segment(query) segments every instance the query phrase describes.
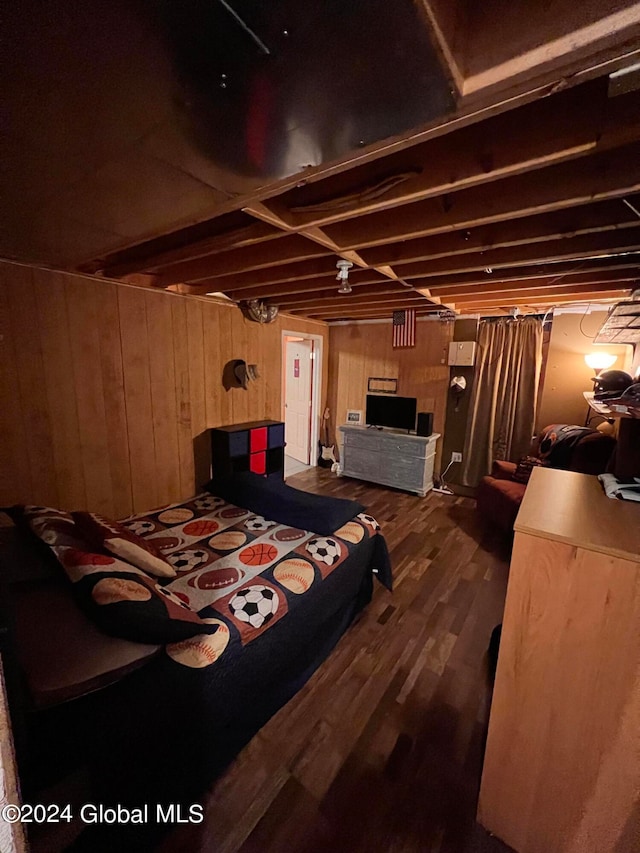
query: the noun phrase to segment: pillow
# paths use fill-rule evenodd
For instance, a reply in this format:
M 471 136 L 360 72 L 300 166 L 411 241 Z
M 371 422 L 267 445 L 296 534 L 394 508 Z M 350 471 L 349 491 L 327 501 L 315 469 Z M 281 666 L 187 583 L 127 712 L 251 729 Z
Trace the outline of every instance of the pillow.
M 156 644 L 179 641 L 202 633 L 212 633 L 217 627 L 206 623 L 191 608 L 174 593 L 163 587 L 140 570 L 110 555 L 104 555 L 68 548 L 61 548 L 58 557 L 73 583 L 77 601 L 93 621 L 107 634 L 142 643 Z
M 537 457 L 529 456 L 524 456 L 518 462 L 515 470 L 512 475 L 512 480 L 522 484 L 527 484 L 530 478 L 533 468 L 539 466 L 544 466 L 544 462 Z
M 31 531 L 46 544 L 50 547 L 59 545 L 73 547 L 82 545 L 83 540 L 71 514 L 54 508 L 41 506 L 27 505 L 22 508 L 22 520 L 26 522 Z
M 32 530 L 54 553 L 72 582 L 75 599 L 83 611 L 107 634 L 141 643 L 160 644 L 182 640 L 203 633 L 213 633 L 218 627 L 206 622 L 173 592 L 163 588 L 143 571 L 109 554 L 99 553 L 80 538 L 78 527 L 68 514 L 42 507 L 26 507 L 25 515 Z
M 204 487 L 210 492 L 237 506 L 242 507 L 271 520 L 295 528 L 312 531 L 321 535 L 330 535 L 360 513 L 365 512 L 365 508 L 358 502 L 344 499 L 331 498 L 295 489 L 278 480 L 265 478 L 250 472 L 244 472 L 228 478 L 212 480 Z
M 171 578 L 176 577 L 176 571 L 162 556 L 156 547 L 150 542 L 146 541 L 129 530 L 118 522 L 97 514 L 88 512 L 73 512 L 72 516 L 86 540 L 99 549 L 104 549 L 127 562 L 152 575 L 162 578 Z

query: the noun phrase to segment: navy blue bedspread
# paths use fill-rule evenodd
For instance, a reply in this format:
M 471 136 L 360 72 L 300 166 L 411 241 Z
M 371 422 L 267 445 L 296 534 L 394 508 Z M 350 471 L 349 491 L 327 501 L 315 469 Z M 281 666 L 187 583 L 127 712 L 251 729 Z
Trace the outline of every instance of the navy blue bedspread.
M 173 644 L 145 667 L 83 705 L 78 704 L 77 728 L 90 746 L 100 801 L 124 804 L 194 802 L 264 723 L 300 689 L 331 651 L 357 614 L 371 599 L 374 575 L 391 590 L 391 568 L 386 544 L 372 516 L 362 515 L 347 523 L 347 532 L 367 531 L 358 541 L 346 540 L 347 554 L 303 595 L 285 587 L 288 608 L 285 616 L 274 620 L 270 627 L 249 640 L 226 614 L 219 600 L 198 611 L 203 618 L 214 617 L 226 632 L 224 653 L 207 661 L 210 648 L 215 650 L 217 632 L 203 639 L 203 645 Z M 82 843 L 93 851 L 108 849 L 125 835 L 138 850 L 151 849 L 154 828 L 134 829 L 130 827 L 88 833 Z M 296 514 L 297 526 L 312 530 L 319 504 L 314 505 L 307 516 Z M 277 588 L 277 575 L 270 571 L 253 579 L 264 585 Z M 280 516 L 281 523 L 293 526 L 291 516 Z M 251 517 L 247 526 L 256 525 Z
M 292 527 L 312 531 L 323 536 L 330 535 L 359 514 L 365 512 L 365 508 L 356 501 L 319 495 L 296 489 L 281 481 L 273 478 L 265 478 L 251 472 L 244 472 L 228 478 L 211 480 L 205 487 L 208 491 L 223 498 L 233 504 L 249 509 L 257 514 Z

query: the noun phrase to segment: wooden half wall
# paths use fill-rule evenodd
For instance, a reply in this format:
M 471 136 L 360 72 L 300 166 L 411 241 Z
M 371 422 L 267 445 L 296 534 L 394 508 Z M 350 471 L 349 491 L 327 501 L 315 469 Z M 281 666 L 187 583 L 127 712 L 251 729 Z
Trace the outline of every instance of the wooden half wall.
M 69 509 L 88 509 L 119 517 L 190 496 L 208 479 L 209 451 L 207 428 L 261 418 L 281 419 L 281 341 L 283 329 L 324 336 L 323 403 L 326 398 L 328 367 L 328 330 L 325 324 L 284 315 L 268 326 L 247 321 L 236 306 L 82 276 L 0 261 L 0 502 L 5 505 L 24 501 Z M 223 390 L 222 380 L 223 364 L 236 357 L 258 365 L 260 378 L 246 389 Z
M 454 323 L 431 319 L 417 322 L 415 347 L 393 349 L 392 344 L 392 325 L 390 320 L 383 323 L 354 323 L 330 327 L 329 366 L 329 386 L 328 397 L 332 420 L 336 434 L 338 426 L 345 423 L 347 409 L 362 410 L 364 419 L 368 377 L 398 378 L 398 396 L 417 397 L 419 411 L 434 412 L 434 431 L 444 435 L 449 369 L 447 365 L 448 345 L 452 338 Z M 438 443 L 436 464 L 438 470 L 442 444 L 442 439 Z

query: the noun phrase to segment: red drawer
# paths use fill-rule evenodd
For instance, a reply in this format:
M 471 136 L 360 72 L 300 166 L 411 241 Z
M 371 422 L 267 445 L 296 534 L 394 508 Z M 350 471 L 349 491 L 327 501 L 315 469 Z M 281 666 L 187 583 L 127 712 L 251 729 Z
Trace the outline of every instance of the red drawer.
M 264 475 L 266 471 L 266 452 L 259 452 L 250 454 L 250 470 L 255 473 Z
M 267 426 L 250 430 L 250 452 L 254 453 L 259 451 L 263 451 L 267 449 Z

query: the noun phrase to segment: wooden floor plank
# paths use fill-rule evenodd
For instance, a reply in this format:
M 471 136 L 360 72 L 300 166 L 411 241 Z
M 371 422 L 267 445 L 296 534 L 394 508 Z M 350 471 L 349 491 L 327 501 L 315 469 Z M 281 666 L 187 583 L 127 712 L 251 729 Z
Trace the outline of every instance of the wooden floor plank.
M 504 544 L 483 529 L 470 499 L 431 494 L 423 498 L 335 476 L 318 468 L 290 477 L 290 484 L 313 492 L 357 499 L 379 520 L 390 547 L 395 577 L 393 594 L 377 586 L 371 604 L 341 640 L 336 649 L 299 693 L 269 721 L 210 791 L 206 801 L 206 822 L 198 833 L 187 828 L 165 840 L 164 853 L 187 849 L 207 853 L 376 853 L 502 853 L 508 849 L 477 826 L 475 816 L 491 691 L 486 653 L 492 629 L 501 621 L 508 571 L 508 553 Z

